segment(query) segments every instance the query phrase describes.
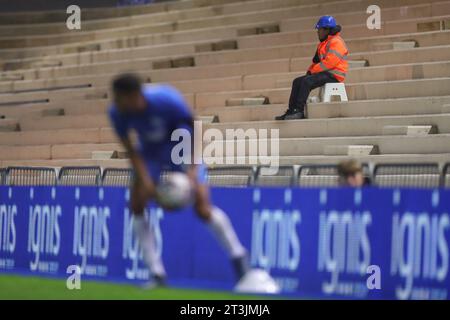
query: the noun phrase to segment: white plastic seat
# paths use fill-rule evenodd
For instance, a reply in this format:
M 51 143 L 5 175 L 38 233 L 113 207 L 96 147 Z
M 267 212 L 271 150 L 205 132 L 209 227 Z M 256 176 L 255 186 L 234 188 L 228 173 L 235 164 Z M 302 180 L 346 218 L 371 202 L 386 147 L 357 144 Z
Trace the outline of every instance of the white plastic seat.
M 334 96 L 338 96 L 340 97 L 340 101 L 348 101 L 347 95 L 344 83 L 326 83 L 325 85 L 320 88 L 321 103 L 322 102 L 331 102 L 331 97 Z

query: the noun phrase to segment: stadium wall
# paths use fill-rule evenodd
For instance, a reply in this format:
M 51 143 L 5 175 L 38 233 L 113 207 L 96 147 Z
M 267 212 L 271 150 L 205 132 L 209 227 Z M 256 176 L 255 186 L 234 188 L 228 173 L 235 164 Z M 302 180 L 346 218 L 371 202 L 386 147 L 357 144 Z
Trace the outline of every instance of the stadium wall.
M 251 254 L 252 267 L 267 269 L 283 288 L 283 294 L 304 297 L 351 299 L 448 299 L 450 286 L 449 268 L 450 216 L 450 190 L 385 189 L 369 188 L 361 190 L 347 189 L 213 188 L 212 195 L 215 203 L 229 214 L 240 238 Z M 134 283 L 148 279 L 148 272 L 142 261 L 142 255 L 132 231 L 131 216 L 126 204 L 130 192 L 123 188 L 77 187 L 0 187 L 0 271 L 5 272 L 67 278 L 68 265 L 79 265 L 82 270 L 82 279 L 90 279 Z M 212 289 L 232 289 L 235 281 L 229 260 L 208 231 L 189 209 L 174 213 L 165 213 L 159 208 L 150 205 L 147 213 L 156 232 L 158 246 L 170 276 L 170 285 Z

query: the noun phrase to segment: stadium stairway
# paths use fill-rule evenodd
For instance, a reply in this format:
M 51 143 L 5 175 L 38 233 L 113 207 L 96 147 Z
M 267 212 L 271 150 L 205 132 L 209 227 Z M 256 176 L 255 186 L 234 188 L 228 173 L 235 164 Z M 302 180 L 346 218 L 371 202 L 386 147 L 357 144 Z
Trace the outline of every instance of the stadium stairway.
M 38 13 L 0 14 L 0 166 L 71 166 L 98 165 L 104 167 L 129 167 L 127 157 L 110 127 L 106 113 L 110 96 L 108 85 L 112 75 L 122 71 L 136 71 L 150 83 L 170 83 L 180 90 L 203 122 L 203 129 L 214 128 L 225 137 L 214 142 L 218 146 L 226 145 L 226 129 L 241 130 L 250 137 L 246 155 L 237 157 L 245 163 L 253 162 L 251 130 L 279 129 L 280 164 L 313 164 L 334 163 L 353 156 L 364 162 L 436 162 L 442 165 L 450 160 L 450 1 L 415 0 L 379 1 L 378 5 L 382 8 L 382 29 L 370 31 L 366 26 L 366 9 L 370 0 L 321 1 L 320 5 L 311 0 L 255 0 L 213 1 L 187 0 L 137 7 L 103 10 L 85 9 L 82 31 L 68 31 L 63 24 L 65 17 L 56 12 Z M 322 103 L 313 98 L 307 110 L 309 120 L 276 122 L 272 118 L 286 110 L 292 80 L 305 72 L 317 43 L 317 37 L 313 27 L 317 17 L 323 14 L 333 14 L 344 28 L 342 34 L 350 50 L 350 72 L 345 84 L 349 102 Z M 313 90 L 311 97 L 318 96 L 318 90 Z

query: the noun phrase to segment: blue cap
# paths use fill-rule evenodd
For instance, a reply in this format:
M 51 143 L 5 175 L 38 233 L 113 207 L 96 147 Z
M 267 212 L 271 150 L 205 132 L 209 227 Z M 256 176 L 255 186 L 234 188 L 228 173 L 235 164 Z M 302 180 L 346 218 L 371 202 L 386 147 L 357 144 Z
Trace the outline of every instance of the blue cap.
M 335 28 L 337 24 L 335 18 L 331 16 L 322 16 L 317 23 L 315 28 L 317 29 L 322 28 Z

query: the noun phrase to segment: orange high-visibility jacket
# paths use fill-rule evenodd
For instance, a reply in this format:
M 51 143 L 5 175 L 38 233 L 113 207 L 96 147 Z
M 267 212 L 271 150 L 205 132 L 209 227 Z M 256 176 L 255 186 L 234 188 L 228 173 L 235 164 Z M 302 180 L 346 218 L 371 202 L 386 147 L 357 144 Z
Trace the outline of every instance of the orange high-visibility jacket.
M 331 73 L 339 82 L 344 82 L 348 69 L 348 64 L 347 60 L 348 50 L 344 40 L 340 36 L 339 32 L 334 35 L 329 35 L 327 39 L 319 43 L 317 50 L 317 54 L 320 60 L 320 63 L 314 63 L 309 67 L 308 71 L 312 74 L 327 71 Z

